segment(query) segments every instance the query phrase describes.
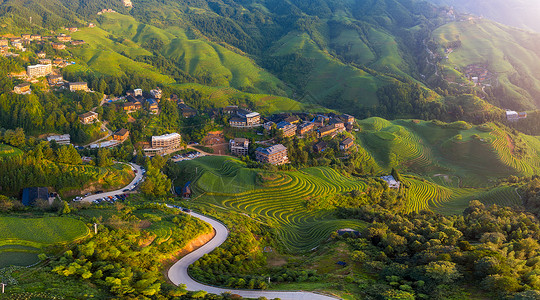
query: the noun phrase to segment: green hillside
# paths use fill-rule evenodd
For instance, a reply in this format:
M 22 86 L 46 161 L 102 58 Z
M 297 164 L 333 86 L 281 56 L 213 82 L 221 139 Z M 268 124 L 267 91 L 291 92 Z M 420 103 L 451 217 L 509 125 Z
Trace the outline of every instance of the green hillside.
M 157 52 L 177 65 L 200 82 L 212 86 L 228 86 L 238 89 L 258 93 L 269 93 L 279 95 L 286 95 L 285 86 L 276 78 L 256 65 L 253 61 L 244 55 L 232 51 L 218 44 L 198 38 L 189 38 L 184 29 L 174 27 L 163 29 L 137 22 L 133 17 L 115 13 L 103 14 L 98 20 L 101 29 L 89 28 L 77 33 L 73 36 L 85 40 L 89 37 L 92 44 L 100 45 L 96 48 L 106 47 L 134 59 L 140 56 L 150 56 L 154 54 L 148 50 Z M 108 39 L 110 34 L 118 41 L 114 42 Z M 98 40 L 95 35 L 101 35 Z M 87 61 L 93 60 L 88 57 Z M 96 65 L 100 62 L 96 61 Z
M 192 205 L 200 209 L 226 209 L 248 214 L 251 218 L 276 230 L 280 240 L 288 251 L 309 251 L 329 236 L 331 232 L 341 228 L 363 228 L 365 223 L 352 220 L 338 220 L 331 210 L 308 210 L 305 201 L 311 197 L 322 197 L 334 194 L 339 194 L 353 190 L 364 190 L 367 186 L 362 180 L 346 177 L 329 168 L 310 168 L 292 172 L 266 173 L 259 170 L 247 169 L 244 164 L 235 159 L 220 157 L 205 157 L 192 161 L 186 161 L 179 164 L 184 178 L 189 178 L 193 180 L 192 186 L 196 194 Z
M 538 157 L 540 146 L 538 138 L 512 132 L 498 125 L 491 123 L 478 126 L 472 126 L 464 122 L 444 123 L 408 120 L 399 120 L 391 122 L 380 118 L 370 118 L 359 122 L 362 129 L 357 135 L 366 162 L 375 163 L 379 170 L 388 170 L 393 167 L 402 168 L 422 176 L 439 177 L 445 177 L 452 182 L 455 175 L 459 178 L 459 187 L 479 187 L 493 185 L 497 179 L 513 175 L 530 176 L 538 172 L 540 165 Z
M 442 68 L 450 72 L 457 69 L 458 73 L 451 75 L 446 73 L 446 78 L 451 81 L 460 83 L 469 81 L 464 76 L 466 67 L 475 64 L 486 65 L 488 70 L 496 77 L 490 89 L 497 97 L 493 99 L 497 105 L 504 108 L 527 109 L 537 107 L 538 103 L 536 99 L 540 92 L 540 69 L 539 56 L 537 50 L 540 46 L 540 35 L 512 28 L 487 20 L 473 19 L 475 20 L 449 23 L 435 30 L 433 34 L 434 41 L 441 46 L 439 52 L 441 56 L 447 55 L 448 59 L 441 62 Z M 455 47 L 451 53 L 444 55 L 444 49 Z M 461 46 L 453 47 L 457 43 Z
M 34 218 L 12 217 L 0 217 L 0 268 L 15 265 L 26 266 L 38 262 L 38 255 L 44 247 L 56 244 L 61 244 L 68 243 L 83 238 L 91 232 L 84 223 L 76 219 L 65 217 Z

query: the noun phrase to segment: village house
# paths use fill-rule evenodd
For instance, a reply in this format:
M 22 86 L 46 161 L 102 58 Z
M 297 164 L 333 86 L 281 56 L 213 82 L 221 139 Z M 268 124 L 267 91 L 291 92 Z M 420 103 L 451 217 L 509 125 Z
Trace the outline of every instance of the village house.
M 0 46 L 9 46 L 9 40 L 5 39 L 0 39 Z
M 155 89 L 150 90 L 150 92 L 151 96 L 158 100 L 162 98 L 162 90 L 158 87 Z
M 69 134 L 66 134 L 62 135 L 58 135 L 50 136 L 46 138 L 48 142 L 50 142 L 55 141 L 57 144 L 62 145 L 68 145 L 71 143 Z
M 50 64 L 45 65 L 41 64 L 36 64 L 38 65 L 31 65 L 27 67 L 27 76 L 30 77 L 40 77 L 49 75 L 52 71 L 52 65 Z
M 85 92 L 89 91 L 88 86 L 86 82 L 72 82 L 68 84 L 69 88 L 69 89 L 71 92 L 80 91 L 85 91 Z
M 43 58 L 38 60 L 39 64 L 46 65 L 52 65 L 52 60 L 47 58 Z
M 246 156 L 248 155 L 249 145 L 249 140 L 244 138 L 237 138 L 229 140 L 229 144 L 230 150 L 233 155 L 242 156 Z
M 313 122 L 315 126 L 322 127 L 325 125 L 325 121 L 328 119 L 327 117 L 322 115 L 317 115 L 319 116 L 316 116 L 312 122 Z
M 84 40 L 73 40 L 72 42 L 71 40 L 71 45 L 75 46 L 82 45 L 86 43 Z
M 239 107 L 235 105 L 233 106 L 228 106 L 224 108 L 223 109 L 223 113 L 228 114 L 236 114 L 239 109 Z
M 46 58 L 46 53 L 44 52 L 41 52 L 37 53 L 38 58 L 42 59 L 45 58 Z
M 252 112 L 248 110 L 244 109 L 239 109 L 237 112 L 237 116 L 230 119 L 229 124 L 231 127 L 242 128 L 252 128 L 260 125 L 260 114 L 256 112 Z
M 15 85 L 13 92 L 17 94 L 30 94 L 31 92 L 30 83 L 23 83 L 16 86 Z
M 303 135 L 310 132 L 314 129 L 314 123 L 310 122 L 305 122 L 297 127 L 298 136 L 299 135 Z
M 282 121 L 287 122 L 291 124 L 296 124 L 300 122 L 300 119 L 296 116 L 292 115 L 294 116 L 289 116 Z
M 63 83 L 63 76 L 61 75 L 49 75 L 48 77 L 48 81 L 50 85 L 55 85 Z
M 113 139 L 120 142 L 123 142 L 128 139 L 129 135 L 129 130 L 122 128 L 113 134 Z
M 159 107 L 157 101 L 154 99 L 146 99 L 146 101 L 148 105 L 148 110 L 153 114 L 157 114 L 159 111 Z
M 13 42 L 11 43 L 12 47 L 13 47 L 17 50 L 23 50 L 24 48 L 22 43 L 20 42 Z
M 355 120 L 356 119 L 352 116 L 347 114 L 342 114 L 340 117 L 343 122 L 347 124 L 353 124 Z
M 285 164 L 289 162 L 287 154 L 287 148 L 281 144 L 277 144 L 267 148 L 258 147 L 256 151 L 256 158 L 258 162 L 264 163 L 268 163 L 274 165 L 280 165 Z
M 340 142 L 339 147 L 341 151 L 345 151 L 352 147 L 354 145 L 354 141 L 350 138 L 346 138 L 346 139 Z
M 89 23 L 88 26 L 90 28 L 94 28 L 95 26 L 95 24 L 93 23 Z
M 518 120 L 527 118 L 527 113 L 525 112 L 518 112 L 510 110 L 507 110 L 506 113 L 506 117 L 508 121 L 513 122 L 518 121 Z
M 337 130 L 337 128 L 333 125 L 329 125 L 318 129 L 317 131 L 319 139 L 320 138 L 330 135 L 335 135 Z
M 28 41 L 31 39 L 31 34 L 22 34 L 21 37 L 23 40 Z
M 336 118 L 332 118 L 331 120 L 330 118 L 329 125 L 330 125 L 334 126 L 338 131 L 342 131 L 345 130 L 345 124 L 340 119 Z
M 53 61 L 53 65 L 56 66 L 60 66 L 65 64 L 64 60 L 60 58 L 55 58 Z
M 66 49 L 66 45 L 61 43 L 52 43 L 53 50 L 54 49 L 58 50 L 62 50 Z
M 78 28 L 76 27 L 67 27 L 69 28 L 64 28 L 68 31 L 73 32 L 77 32 L 78 30 Z
M 57 35 L 57 40 L 61 42 L 70 42 L 71 40 L 71 36 L 63 34 L 62 34 L 58 36 Z
M 273 125 L 275 125 L 275 123 L 271 121 L 267 121 L 269 122 L 265 122 L 263 125 L 263 128 L 268 131 L 270 131 L 271 130 Z
M 36 34 L 32 34 L 30 38 L 33 41 L 41 41 L 42 39 L 41 35 Z
M 123 110 L 129 113 L 129 112 L 133 112 L 141 109 L 142 107 L 142 103 L 134 99 L 134 101 L 129 101 L 122 104 Z
M 181 191 L 182 198 L 187 199 L 191 197 L 192 195 L 192 191 L 190 187 L 191 182 L 189 182 L 185 184 Z
M 82 124 L 86 124 L 85 125 L 93 123 L 98 120 L 98 114 L 94 112 L 91 111 L 80 115 L 79 114 L 79 118 Z
M 318 153 L 323 152 L 326 150 L 328 145 L 327 144 L 325 141 L 320 141 L 313 146 L 314 151 Z
M 394 189 L 399 189 L 400 187 L 400 182 L 395 180 L 395 178 L 391 175 L 387 175 L 389 176 L 382 176 L 381 179 L 385 181 L 388 184 L 389 188 Z
M 186 118 L 190 118 L 196 116 L 197 114 L 197 110 L 183 103 L 178 104 L 182 117 Z
M 285 137 L 290 137 L 295 135 L 297 126 L 292 124 L 288 122 L 283 121 L 276 124 L 276 128 L 282 132 L 284 138 Z
M 123 0 L 123 4 L 124 6 L 129 8 L 133 7 L 133 5 L 131 0 Z

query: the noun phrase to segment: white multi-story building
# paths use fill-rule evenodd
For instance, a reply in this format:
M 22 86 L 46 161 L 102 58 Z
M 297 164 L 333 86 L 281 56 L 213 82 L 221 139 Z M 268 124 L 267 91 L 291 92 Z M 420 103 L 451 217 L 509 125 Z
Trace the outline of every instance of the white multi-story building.
M 39 64 L 35 65 L 31 65 L 27 67 L 27 75 L 30 77 L 39 77 L 46 76 L 52 73 L 52 65 L 50 64 Z

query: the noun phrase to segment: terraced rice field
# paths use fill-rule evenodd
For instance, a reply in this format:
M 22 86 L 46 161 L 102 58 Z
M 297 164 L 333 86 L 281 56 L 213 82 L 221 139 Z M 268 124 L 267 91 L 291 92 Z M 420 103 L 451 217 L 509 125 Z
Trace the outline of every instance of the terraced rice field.
M 341 228 L 358 228 L 363 227 L 363 223 L 355 220 L 337 220 L 332 211 L 307 211 L 305 201 L 310 197 L 343 193 L 354 189 L 359 190 L 365 190 L 366 184 L 362 181 L 348 178 L 329 168 L 320 167 L 304 169 L 300 171 L 283 173 L 273 185 L 262 188 L 241 193 L 229 194 L 208 193 L 197 201 L 196 205 L 204 207 L 219 207 L 247 214 L 252 218 L 276 229 L 277 233 L 285 247 L 292 252 L 308 251 L 316 247 L 322 241 L 328 238 L 331 232 Z
M 427 181 L 422 181 L 410 178 L 403 181 L 409 186 L 408 193 L 408 202 L 405 210 L 407 213 L 415 211 L 429 210 L 433 207 L 443 206 L 446 201 L 448 201 L 453 193 L 452 190 L 443 187 Z
M 514 187 L 508 186 L 501 186 L 493 189 L 480 194 L 475 198 L 483 203 L 487 205 L 492 205 L 494 204 L 502 206 L 519 206 L 523 204 L 521 198 Z

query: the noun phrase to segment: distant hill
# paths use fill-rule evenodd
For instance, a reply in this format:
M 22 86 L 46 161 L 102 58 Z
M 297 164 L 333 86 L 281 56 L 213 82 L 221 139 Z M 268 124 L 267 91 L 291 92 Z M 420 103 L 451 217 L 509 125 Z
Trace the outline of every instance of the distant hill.
M 211 87 L 230 88 L 253 94 L 269 94 L 291 98 L 304 103 L 315 104 L 353 114 L 358 117 L 380 116 L 391 119 L 402 118 L 444 119 L 455 114 L 449 110 L 463 110 L 463 106 L 449 106 L 446 97 L 477 93 L 486 101 L 483 113 L 490 114 L 489 102 L 503 108 L 527 109 L 536 107 L 538 74 L 533 46 L 540 42 L 540 37 L 523 32 L 514 35 L 510 29 L 494 24 L 487 33 L 493 41 L 485 42 L 482 34 L 476 36 L 467 32 L 476 30 L 474 24 L 462 24 L 451 33 L 470 37 L 461 41 L 464 49 L 473 53 L 481 53 L 475 47 L 496 53 L 509 34 L 512 41 L 521 45 L 515 54 L 488 56 L 490 72 L 500 72 L 492 66 L 507 66 L 499 78 L 497 89 L 485 95 L 480 87 L 474 88 L 469 80 L 460 75 L 463 85 L 455 87 L 448 83 L 452 78 L 439 76 L 465 64 L 485 63 L 486 56 L 469 54 L 470 59 L 459 61 L 455 57 L 459 51 L 450 55 L 450 64 L 441 61 L 447 42 L 456 38 L 442 34 L 459 16 L 444 8 L 414 0 L 340 1 L 336 0 L 216 1 L 174 1 L 170 0 L 135 2 L 133 8 L 124 8 L 119 1 L 91 0 L 75 0 L 63 3 L 55 0 L 32 1 L 8 0 L 0 4 L 0 34 L 18 34 L 29 31 L 46 33 L 67 26 L 76 26 L 83 29 L 71 35 L 77 39 L 84 39 L 88 44 L 71 51 L 82 64 L 69 69 L 82 72 L 90 70 L 101 74 L 118 75 L 138 74 L 160 84 L 198 84 Z M 98 14 L 102 9 L 112 9 L 118 13 Z M 85 28 L 89 21 L 97 24 L 97 28 Z M 433 52 L 443 52 L 433 59 Z
M 540 2 L 536 0 L 480 0 L 476 1 L 460 0 L 428 0 L 435 4 L 452 6 L 456 9 L 463 12 L 468 12 L 480 16 L 482 16 L 507 25 L 524 29 L 540 32 L 540 20 L 538 16 L 540 15 Z
M 538 51 L 540 47 L 540 35 L 513 28 L 485 19 L 469 20 L 449 23 L 438 28 L 433 33 L 433 38 L 438 46 L 437 52 L 440 57 L 449 57 L 441 60 L 440 65 L 443 74 L 448 81 L 460 84 L 471 84 L 470 78 L 476 76 L 482 79 L 482 71 L 487 73 L 486 84 L 492 86 L 484 90 L 493 96 L 490 102 L 503 108 L 524 109 L 533 109 L 538 107 L 540 92 L 540 55 Z M 478 65 L 480 70 L 467 71 L 467 66 Z

